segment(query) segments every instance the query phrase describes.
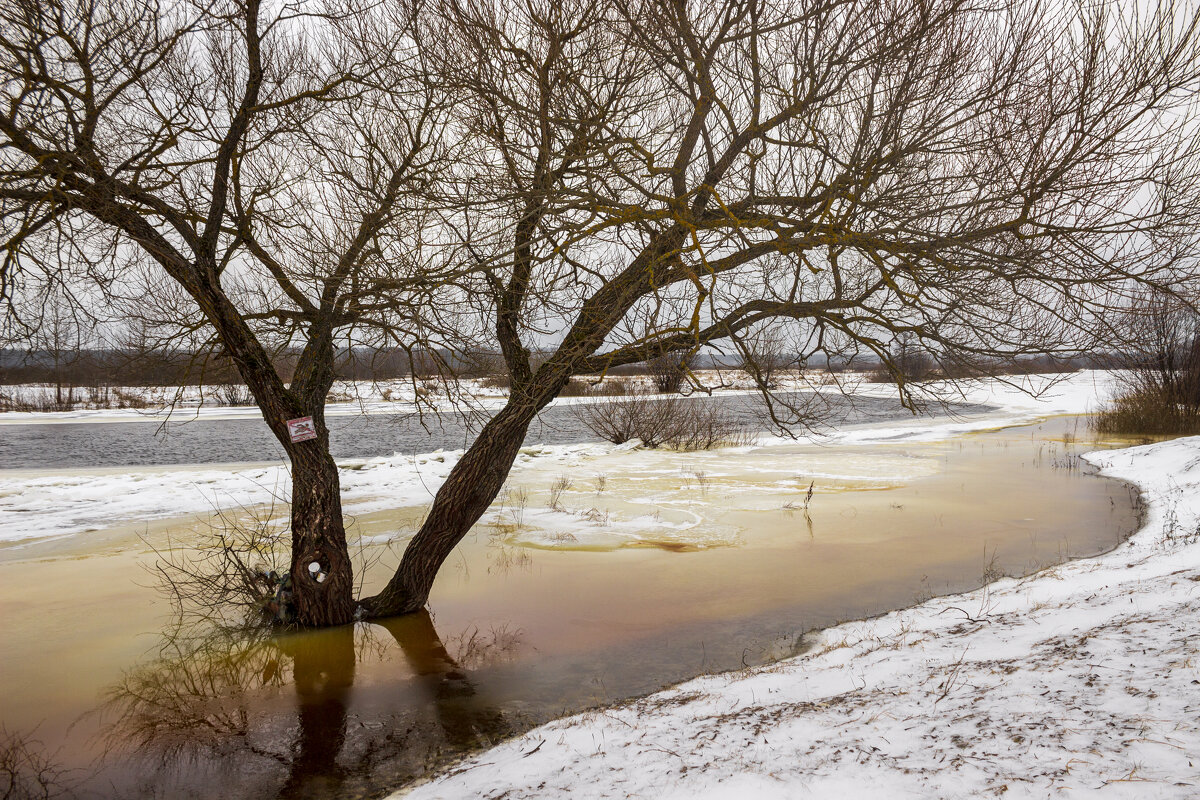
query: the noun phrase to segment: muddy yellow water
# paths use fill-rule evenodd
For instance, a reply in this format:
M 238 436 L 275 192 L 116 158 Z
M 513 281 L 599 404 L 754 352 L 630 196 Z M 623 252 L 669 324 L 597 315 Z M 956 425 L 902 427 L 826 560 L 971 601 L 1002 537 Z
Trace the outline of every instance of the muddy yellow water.
M 738 668 L 793 654 L 803 647 L 805 631 L 911 604 L 928 596 L 973 588 L 989 577 L 1024 573 L 1113 547 L 1137 525 L 1136 498 L 1127 486 L 1092 475 L 1076 454 L 1108 443 L 1088 441 L 1078 419 L 1062 418 L 1037 425 L 934 441 L 865 445 L 790 444 L 698 454 L 627 452 L 560 460 L 524 457 L 502 497 L 444 567 L 425 615 L 307 635 L 234 634 L 180 621 L 154 589 L 155 550 L 194 541 L 202 527 L 194 520 L 161 521 L 0 551 L 1 718 L 9 745 L 49 765 L 55 788 L 116 797 L 307 797 L 377 795 L 443 765 L 458 752 L 492 742 L 559 714 L 648 692 L 703 672 Z M 383 582 L 424 509 L 405 506 L 358 517 L 352 528 L 371 567 L 366 591 Z

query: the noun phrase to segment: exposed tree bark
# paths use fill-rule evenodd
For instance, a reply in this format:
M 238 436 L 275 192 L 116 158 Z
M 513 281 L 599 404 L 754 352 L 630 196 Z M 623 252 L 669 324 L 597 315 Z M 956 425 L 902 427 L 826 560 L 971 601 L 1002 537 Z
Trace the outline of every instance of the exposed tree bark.
M 440 568 L 469 530 L 485 512 L 501 489 L 524 440 L 529 425 L 539 410 L 557 394 L 556 390 L 537 403 L 524 398 L 508 404 L 484 426 L 476 440 L 451 471 L 435 498 L 425 522 L 406 548 L 400 564 L 393 576 L 379 594 L 363 600 L 361 604 L 369 617 L 376 618 L 416 612 L 424 608 Z
M 202 307 L 212 307 L 207 316 L 213 320 L 224 347 L 256 399 L 265 421 L 288 455 L 292 466 L 291 523 L 292 543 L 291 569 L 292 623 L 309 628 L 351 623 L 354 613 L 352 565 L 348 553 L 340 497 L 340 482 L 336 465 L 329 451 L 329 434 L 324 415 L 325 398 L 333 382 L 333 348 L 329 325 L 313 324 L 290 387 L 285 386 L 262 346 L 219 287 L 211 287 L 201 297 Z M 315 439 L 292 443 L 287 421 L 311 415 L 317 435 Z
M 340 488 L 336 464 L 319 439 L 293 445 L 291 516 L 292 550 L 291 585 L 297 623 L 306 626 L 324 626 L 346 624 L 353 620 L 354 611 L 352 567 L 347 547 L 340 497 Z

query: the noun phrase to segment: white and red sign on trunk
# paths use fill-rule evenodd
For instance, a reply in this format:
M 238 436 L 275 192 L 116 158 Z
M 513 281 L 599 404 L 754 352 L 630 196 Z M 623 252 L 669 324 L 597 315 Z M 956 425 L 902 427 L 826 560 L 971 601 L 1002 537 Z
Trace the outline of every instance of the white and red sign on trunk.
M 317 434 L 313 420 L 311 416 L 306 416 L 286 421 L 287 426 L 291 441 L 295 443 L 315 439 L 317 438 Z

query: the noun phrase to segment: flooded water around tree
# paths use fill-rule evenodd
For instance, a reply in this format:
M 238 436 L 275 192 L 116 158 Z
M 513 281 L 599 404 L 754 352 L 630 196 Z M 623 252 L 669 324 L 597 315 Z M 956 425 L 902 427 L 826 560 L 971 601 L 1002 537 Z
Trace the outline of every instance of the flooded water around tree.
M 426 614 L 306 634 L 237 633 L 178 620 L 153 588 L 155 549 L 195 540 L 203 521 L 188 519 L 0 551 L 0 625 L 4 729 L 62 773 L 61 782 L 86 796 L 230 798 L 376 796 L 445 767 L 456 757 L 557 716 L 634 697 L 705 672 L 735 670 L 799 653 L 813 629 L 902 607 L 930 596 L 970 589 L 997 575 L 1025 573 L 1113 547 L 1137 525 L 1136 496 L 1127 485 L 1094 476 L 1077 454 L 1106 444 L 1088 440 L 1078 418 L 1061 418 L 1034 425 L 931 441 L 862 445 L 783 444 L 686 455 L 638 450 L 582 455 L 567 466 L 532 459 L 515 470 L 505 492 L 442 570 Z M 373 560 L 365 592 L 383 583 L 424 511 L 417 506 L 376 511 L 353 520 L 356 548 Z

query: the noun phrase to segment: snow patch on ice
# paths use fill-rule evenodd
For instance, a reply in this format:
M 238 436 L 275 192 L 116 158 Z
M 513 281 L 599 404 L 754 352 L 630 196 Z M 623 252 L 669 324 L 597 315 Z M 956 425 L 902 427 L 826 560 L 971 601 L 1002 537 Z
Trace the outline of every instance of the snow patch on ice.
M 682 550 L 694 550 L 737 545 L 741 539 L 740 530 L 731 526 L 715 525 L 703 515 L 682 509 L 659 509 L 658 513 L 621 517 L 607 510 L 592 507 L 575 511 L 538 510 L 526 512 L 522 526 L 505 538 L 507 543 L 545 549 L 609 550 L 643 546 Z

